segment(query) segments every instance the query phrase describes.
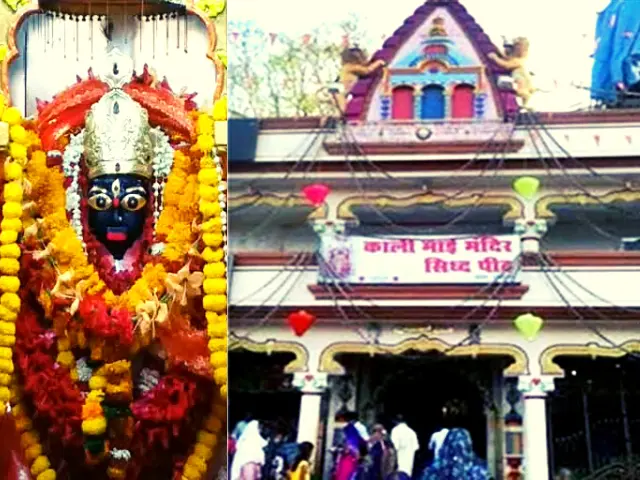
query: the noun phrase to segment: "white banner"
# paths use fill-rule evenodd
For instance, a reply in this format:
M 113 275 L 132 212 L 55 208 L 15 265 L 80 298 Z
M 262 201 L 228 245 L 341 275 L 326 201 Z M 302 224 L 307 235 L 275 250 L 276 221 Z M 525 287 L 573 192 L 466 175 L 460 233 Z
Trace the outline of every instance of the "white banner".
M 358 284 L 484 284 L 498 282 L 514 284 L 518 282 L 517 268 L 514 264 L 520 255 L 520 239 L 518 235 L 468 236 L 422 236 L 364 237 L 356 236 L 323 238 L 320 250 L 320 283 L 336 282 Z

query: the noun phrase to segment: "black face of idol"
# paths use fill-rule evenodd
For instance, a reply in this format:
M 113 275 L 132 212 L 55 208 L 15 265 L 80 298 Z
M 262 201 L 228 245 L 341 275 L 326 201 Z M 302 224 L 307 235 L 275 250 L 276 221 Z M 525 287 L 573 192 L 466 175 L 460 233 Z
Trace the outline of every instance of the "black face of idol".
M 89 227 L 98 240 L 106 247 L 116 260 L 121 260 L 127 251 L 142 234 L 147 214 L 146 206 L 149 198 L 148 182 L 142 178 L 134 175 L 116 175 L 100 176 L 90 181 L 88 191 L 89 217 Z

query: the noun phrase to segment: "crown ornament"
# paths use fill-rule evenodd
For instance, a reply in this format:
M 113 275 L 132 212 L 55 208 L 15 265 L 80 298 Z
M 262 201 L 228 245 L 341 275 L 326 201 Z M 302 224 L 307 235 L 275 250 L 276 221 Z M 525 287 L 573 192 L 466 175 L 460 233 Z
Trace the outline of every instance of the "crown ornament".
M 121 88 L 130 80 L 133 73 L 133 62 L 114 47 L 107 56 L 105 68 L 99 78 L 109 86 L 110 90 L 96 103 L 91 108 L 85 119 L 84 150 L 84 157 L 89 179 L 112 174 L 128 174 L 137 175 L 147 179 L 153 176 L 153 147 L 152 134 L 147 111 Z

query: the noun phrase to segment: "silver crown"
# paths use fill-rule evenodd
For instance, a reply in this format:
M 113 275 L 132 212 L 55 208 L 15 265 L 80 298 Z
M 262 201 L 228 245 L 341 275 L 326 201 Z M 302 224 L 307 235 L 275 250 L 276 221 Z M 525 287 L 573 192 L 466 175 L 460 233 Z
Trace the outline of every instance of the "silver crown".
M 113 49 L 107 57 L 108 69 L 99 77 L 112 89 L 93 105 L 85 120 L 84 156 L 89 178 L 112 174 L 133 174 L 148 178 L 153 175 L 152 164 L 153 148 L 147 111 L 121 89 L 130 80 L 133 72 L 133 62 L 117 49 Z

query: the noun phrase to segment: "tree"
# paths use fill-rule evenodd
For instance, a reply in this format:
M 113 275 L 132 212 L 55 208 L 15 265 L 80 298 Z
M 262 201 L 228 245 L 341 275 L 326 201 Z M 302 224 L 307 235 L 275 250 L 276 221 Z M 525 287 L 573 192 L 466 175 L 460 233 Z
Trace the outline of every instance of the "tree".
M 346 43 L 366 47 L 366 35 L 359 30 L 357 20 L 353 16 L 333 28 L 325 26 L 298 38 L 282 33 L 268 33 L 250 24 L 229 24 L 229 31 L 229 107 L 231 116 L 263 117 L 300 117 L 332 114 L 336 111 L 326 92 L 326 87 L 337 80 L 340 67 L 340 54 Z

